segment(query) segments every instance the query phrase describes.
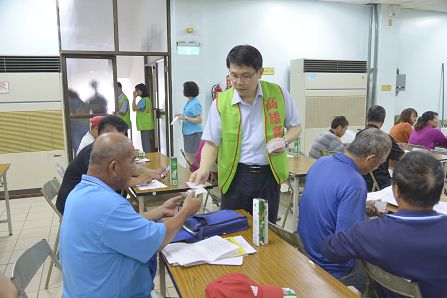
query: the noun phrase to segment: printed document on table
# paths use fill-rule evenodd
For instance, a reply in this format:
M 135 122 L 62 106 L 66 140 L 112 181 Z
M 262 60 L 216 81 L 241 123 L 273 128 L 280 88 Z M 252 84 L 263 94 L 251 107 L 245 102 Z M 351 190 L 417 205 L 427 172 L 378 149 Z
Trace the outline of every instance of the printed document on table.
M 209 238 L 192 244 L 184 243 L 173 243 L 166 246 L 162 251 L 167 260 L 170 264 L 177 264 L 183 266 L 188 266 L 213 262 L 217 260 L 231 257 L 239 250 L 238 246 L 226 240 L 219 236 L 214 236 Z
M 157 180 L 152 180 L 152 182 L 145 184 L 135 185 L 141 190 L 146 190 L 162 188 L 166 188 L 167 186 L 161 182 Z
M 135 163 L 138 163 L 136 164 L 141 163 L 146 163 L 150 161 L 151 160 L 147 158 L 137 159 L 139 158 L 135 159 Z
M 375 192 L 371 192 L 367 194 L 367 200 L 380 200 L 384 202 L 388 203 L 392 205 L 397 206 L 397 204 L 396 200 L 392 191 L 392 186 L 387 187 L 383 189 L 383 190 Z M 439 213 L 446 214 L 447 216 L 447 202 L 440 202 L 434 206 L 433 209 Z
M 256 251 L 241 235 L 238 236 L 223 238 L 230 242 L 235 244 L 239 246 L 239 251 L 234 254 L 235 258 L 237 256 L 242 256 L 250 254 L 256 253 Z

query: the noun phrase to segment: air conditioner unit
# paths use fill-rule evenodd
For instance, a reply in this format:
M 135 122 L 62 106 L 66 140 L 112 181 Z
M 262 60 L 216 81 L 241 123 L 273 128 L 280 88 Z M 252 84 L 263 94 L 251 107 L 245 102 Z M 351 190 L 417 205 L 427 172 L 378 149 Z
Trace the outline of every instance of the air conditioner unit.
M 0 94 L 0 163 L 11 163 L 10 168 L 7 173 L 8 189 L 14 193 L 33 193 L 36 189 L 40 189 L 45 182 L 58 175 L 56 168 L 56 163 L 66 166 L 66 158 L 62 103 L 62 88 L 59 57 L 22 57 L 2 56 L 0 60 L 0 82 L 8 82 L 8 90 Z
M 345 116 L 349 122 L 349 129 L 356 131 L 365 127 L 366 111 L 366 88 L 367 86 L 366 61 L 325 60 L 297 59 L 291 61 L 290 78 L 290 87 L 291 95 L 295 98 L 298 109 L 303 121 L 303 131 L 301 135 L 302 150 L 306 156 L 308 155 L 314 140 L 321 132 L 329 129 L 332 121 L 335 116 Z

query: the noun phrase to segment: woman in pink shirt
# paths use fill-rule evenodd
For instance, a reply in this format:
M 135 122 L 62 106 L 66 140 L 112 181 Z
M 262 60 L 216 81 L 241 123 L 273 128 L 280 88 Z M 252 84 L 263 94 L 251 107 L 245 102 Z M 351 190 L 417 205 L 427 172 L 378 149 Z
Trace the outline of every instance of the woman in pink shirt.
M 428 149 L 434 149 L 436 146 L 447 147 L 447 139 L 444 135 L 440 130 L 435 128 L 438 126 L 438 113 L 431 111 L 429 111 L 424 113 L 421 117 L 419 117 L 412 132 L 408 142 L 409 144 L 420 145 L 425 147 Z

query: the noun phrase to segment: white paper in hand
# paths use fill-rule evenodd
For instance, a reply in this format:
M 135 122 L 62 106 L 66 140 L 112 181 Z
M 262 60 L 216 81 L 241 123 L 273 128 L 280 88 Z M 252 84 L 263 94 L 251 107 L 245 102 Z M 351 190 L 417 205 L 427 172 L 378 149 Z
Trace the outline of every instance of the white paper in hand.
M 172 125 L 176 122 L 178 121 L 179 117 L 180 116 L 175 116 L 171 123 L 169 124 Z
M 283 139 L 276 139 L 268 142 L 266 146 L 269 154 L 279 149 L 284 148 L 285 148 L 285 140 Z
M 196 184 L 193 182 L 186 182 L 187 185 L 195 192 L 195 196 L 199 195 L 206 192 L 206 189 L 205 189 L 203 184 Z

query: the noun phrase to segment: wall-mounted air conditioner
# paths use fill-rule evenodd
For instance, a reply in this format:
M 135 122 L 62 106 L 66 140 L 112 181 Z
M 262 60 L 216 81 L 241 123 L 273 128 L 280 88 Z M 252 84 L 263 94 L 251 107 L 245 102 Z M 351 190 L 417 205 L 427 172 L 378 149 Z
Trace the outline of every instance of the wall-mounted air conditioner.
M 290 87 L 291 95 L 295 98 L 299 112 L 303 120 L 303 131 L 301 137 L 302 150 L 307 156 L 314 140 L 321 132 L 329 129 L 334 116 L 345 116 L 349 122 L 349 128 L 355 131 L 358 129 L 364 128 L 366 115 L 366 88 L 367 84 L 366 65 L 366 61 L 324 60 L 298 59 L 291 61 L 290 78 Z

